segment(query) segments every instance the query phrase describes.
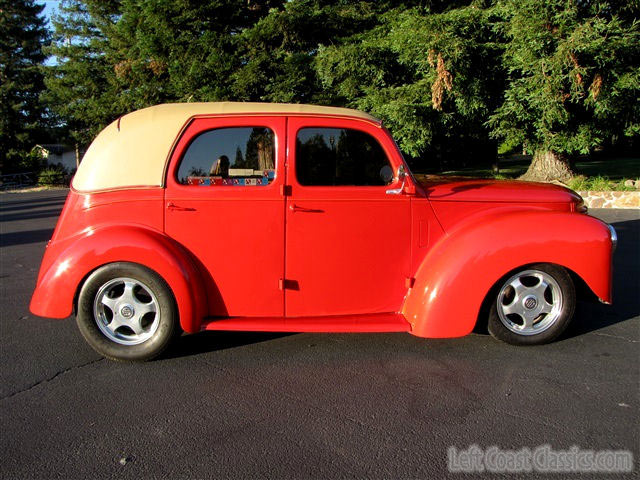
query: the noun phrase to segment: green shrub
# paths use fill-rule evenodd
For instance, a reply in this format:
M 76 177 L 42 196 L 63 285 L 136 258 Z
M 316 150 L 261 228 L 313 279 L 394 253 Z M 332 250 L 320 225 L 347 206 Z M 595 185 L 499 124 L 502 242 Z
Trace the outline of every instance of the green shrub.
M 512 139 L 504 141 L 498 146 L 498 155 L 507 155 L 515 153 L 518 153 L 522 151 L 522 142 Z
M 55 164 L 48 167 L 40 171 L 38 175 L 38 185 L 60 185 L 67 184 L 69 180 L 69 174 L 67 170 L 63 165 L 59 164 Z

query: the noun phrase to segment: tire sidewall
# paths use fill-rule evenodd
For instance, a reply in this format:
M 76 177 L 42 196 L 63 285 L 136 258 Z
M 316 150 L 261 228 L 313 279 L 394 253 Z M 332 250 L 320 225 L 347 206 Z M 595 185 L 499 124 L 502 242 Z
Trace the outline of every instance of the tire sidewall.
M 576 301 L 575 288 L 572 280 L 567 271 L 562 267 L 550 264 L 534 264 L 511 272 L 503 277 L 496 285 L 492 292 L 492 297 L 488 320 L 488 330 L 493 337 L 513 345 L 536 345 L 548 343 L 559 337 L 566 329 L 570 323 L 574 314 Z M 541 333 L 530 335 L 520 335 L 508 329 L 502 322 L 498 313 L 498 295 L 508 278 L 524 270 L 538 270 L 550 275 L 559 285 L 563 298 L 563 306 L 559 316 L 551 326 Z
M 94 271 L 85 281 L 78 297 L 76 321 L 79 329 L 84 338 L 97 352 L 106 357 L 114 360 L 131 361 L 142 361 L 151 359 L 160 354 L 168 345 L 174 336 L 177 329 L 177 311 L 174 298 L 168 285 L 157 273 L 141 265 L 127 262 L 116 262 L 101 267 Z M 152 290 L 158 302 L 160 321 L 157 329 L 153 336 L 144 342 L 136 345 L 125 345 L 119 344 L 106 337 L 99 328 L 94 315 L 94 301 L 101 286 L 113 279 L 119 277 L 128 277 L 142 282 Z

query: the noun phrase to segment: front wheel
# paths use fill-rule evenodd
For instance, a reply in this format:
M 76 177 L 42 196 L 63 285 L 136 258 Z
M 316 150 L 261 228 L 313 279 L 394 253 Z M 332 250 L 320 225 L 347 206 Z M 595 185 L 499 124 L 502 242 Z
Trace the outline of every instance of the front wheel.
M 104 356 L 113 360 L 130 361 L 141 361 L 148 360 L 158 355 L 167 347 L 179 328 L 177 311 L 171 290 L 163 279 L 150 269 L 134 263 L 117 262 L 100 267 L 88 277 L 79 294 L 76 320 L 81 333 L 94 350 Z
M 488 322 L 488 330 L 492 336 L 508 343 L 518 345 L 533 345 L 547 343 L 557 338 L 566 328 L 572 319 L 575 308 L 576 298 L 574 285 L 566 270 L 558 266 L 546 264 L 536 264 L 509 276 L 498 284 L 497 294 L 491 304 Z

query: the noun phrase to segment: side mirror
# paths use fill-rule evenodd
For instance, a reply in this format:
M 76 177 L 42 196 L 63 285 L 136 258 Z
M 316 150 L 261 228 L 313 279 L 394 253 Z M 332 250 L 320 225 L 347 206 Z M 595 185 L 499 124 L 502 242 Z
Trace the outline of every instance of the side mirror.
M 394 179 L 394 174 L 392 168 L 388 165 L 384 165 L 380 170 L 380 177 L 386 186 L 387 185 Z
M 393 194 L 395 195 L 402 194 L 404 190 L 405 182 L 407 174 L 404 165 L 400 165 L 397 172 L 397 180 L 401 180 L 402 182 L 401 186 L 399 188 L 395 189 L 390 189 L 386 190 L 386 194 Z

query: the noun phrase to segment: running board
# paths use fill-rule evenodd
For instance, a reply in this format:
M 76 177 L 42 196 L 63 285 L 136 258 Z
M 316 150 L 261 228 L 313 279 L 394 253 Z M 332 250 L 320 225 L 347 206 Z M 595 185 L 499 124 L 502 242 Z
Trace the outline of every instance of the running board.
M 329 333 L 350 332 L 411 332 L 411 326 L 402 314 L 390 313 L 382 313 L 378 314 L 309 317 L 246 317 L 206 318 L 202 326 L 202 330 L 249 331 L 284 332 L 325 332 Z

